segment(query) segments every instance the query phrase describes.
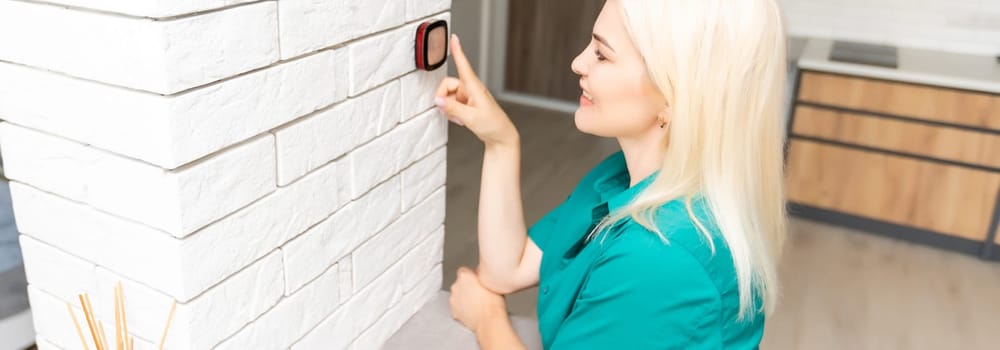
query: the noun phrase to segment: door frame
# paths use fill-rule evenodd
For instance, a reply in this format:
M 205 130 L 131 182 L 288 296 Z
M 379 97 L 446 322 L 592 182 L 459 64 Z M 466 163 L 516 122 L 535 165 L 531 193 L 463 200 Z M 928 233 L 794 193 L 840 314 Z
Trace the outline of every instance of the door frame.
M 578 104 L 548 97 L 506 90 L 504 86 L 504 81 L 506 61 L 506 48 L 508 28 L 509 6 L 509 0 L 485 0 L 489 3 L 482 7 L 483 11 L 482 18 L 480 67 L 486 67 L 485 82 L 487 86 L 499 101 L 519 104 L 549 110 L 572 114 L 579 108 Z

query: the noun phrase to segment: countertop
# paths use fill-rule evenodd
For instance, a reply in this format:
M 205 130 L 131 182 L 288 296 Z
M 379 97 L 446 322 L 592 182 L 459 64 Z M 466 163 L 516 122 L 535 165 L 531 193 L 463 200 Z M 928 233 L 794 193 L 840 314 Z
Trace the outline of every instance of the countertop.
M 789 38 L 789 59 L 793 60 L 798 57 L 797 64 L 800 69 L 836 73 L 896 81 L 930 85 L 1000 94 L 1000 63 L 994 56 L 983 56 L 898 47 L 898 67 L 894 69 L 878 66 L 832 61 L 828 59 L 834 41 L 827 39 L 815 39 Z M 799 47 L 803 43 L 801 56 L 797 56 Z

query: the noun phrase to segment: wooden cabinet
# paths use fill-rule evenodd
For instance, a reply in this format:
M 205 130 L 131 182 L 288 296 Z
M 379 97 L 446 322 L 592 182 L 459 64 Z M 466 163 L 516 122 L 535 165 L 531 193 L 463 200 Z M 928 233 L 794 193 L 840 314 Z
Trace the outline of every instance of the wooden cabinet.
M 1000 187 L 1000 95 L 807 71 L 801 74 L 791 122 L 787 160 L 787 198 L 805 216 L 875 231 L 891 227 L 892 235 L 907 239 L 907 231 L 918 242 L 948 246 L 974 255 L 986 241 L 997 210 Z
M 986 237 L 993 211 L 996 191 L 1000 186 L 1000 174 L 897 156 L 842 147 L 803 140 L 793 140 L 788 159 L 788 185 L 789 200 L 839 212 L 927 230 L 955 235 L 966 239 L 983 241 Z

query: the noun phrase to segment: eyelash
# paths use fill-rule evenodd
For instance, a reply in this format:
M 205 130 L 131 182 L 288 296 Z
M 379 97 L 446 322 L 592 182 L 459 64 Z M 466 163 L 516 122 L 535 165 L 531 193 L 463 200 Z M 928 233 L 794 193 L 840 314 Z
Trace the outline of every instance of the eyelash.
M 601 54 L 599 50 L 594 50 L 594 52 L 599 62 L 600 61 L 605 61 L 606 59 L 606 57 L 605 56 Z

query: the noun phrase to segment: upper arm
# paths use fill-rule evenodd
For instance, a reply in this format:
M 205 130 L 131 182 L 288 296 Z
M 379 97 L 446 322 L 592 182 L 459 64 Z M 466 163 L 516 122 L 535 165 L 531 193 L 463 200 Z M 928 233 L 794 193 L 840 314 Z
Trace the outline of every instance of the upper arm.
M 680 247 L 651 247 L 638 244 L 622 248 L 613 246 L 597 261 L 572 310 L 554 337 L 551 349 L 603 349 L 607 348 L 638 349 L 717 349 L 723 346 L 718 326 L 720 305 L 718 291 L 701 264 Z

